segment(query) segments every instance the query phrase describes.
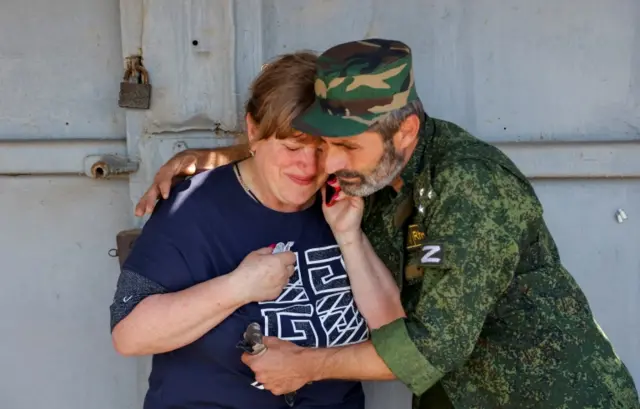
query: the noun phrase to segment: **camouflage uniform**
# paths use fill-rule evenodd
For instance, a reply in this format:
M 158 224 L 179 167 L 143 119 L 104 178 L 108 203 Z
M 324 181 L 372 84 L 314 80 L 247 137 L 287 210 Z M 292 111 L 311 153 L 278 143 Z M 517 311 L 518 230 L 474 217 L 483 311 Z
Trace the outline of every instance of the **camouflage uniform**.
M 556 246 L 544 221 L 542 207 L 529 181 L 504 154 L 452 123 L 424 116 L 417 148 L 402 173 L 403 186 L 397 194 L 390 186 L 367 198 L 363 226 L 378 255 L 393 273 L 402 293 L 402 300 L 407 316 L 372 332 L 372 343 L 392 372 L 415 394 L 414 408 L 599 408 L 640 409 L 634 382 L 592 316 L 588 302 L 575 280 L 562 265 Z M 320 56 L 316 86 L 317 102 L 293 123 L 300 130 L 326 136 L 348 136 L 364 132 L 376 119 L 416 98 L 409 47 L 399 42 L 382 40 L 367 40 L 339 45 Z

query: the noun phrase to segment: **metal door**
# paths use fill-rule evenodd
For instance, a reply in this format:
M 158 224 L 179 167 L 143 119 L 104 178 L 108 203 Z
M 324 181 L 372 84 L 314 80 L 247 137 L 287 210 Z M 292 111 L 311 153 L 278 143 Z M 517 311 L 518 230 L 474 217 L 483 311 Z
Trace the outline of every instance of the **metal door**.
M 114 0 L 1 0 L 0 8 L 0 257 L 3 261 L 0 272 L 0 409 L 46 408 L 55 409 L 132 409 L 136 407 L 136 362 L 117 355 L 110 344 L 108 310 L 117 278 L 117 261 L 108 255 L 116 233 L 131 224 L 129 187 L 126 177 L 103 182 L 85 177 L 85 157 L 105 153 L 126 154 L 124 113 L 117 107 L 118 81 L 122 74 L 121 63 L 119 4 Z
M 341 41 L 370 37 L 393 37 L 407 42 L 414 50 L 417 87 L 431 115 L 456 122 L 478 136 L 503 148 L 535 182 L 564 260 L 589 297 L 597 318 L 637 380 L 640 376 L 640 322 L 636 317 L 640 293 L 639 215 L 640 211 L 640 34 L 638 27 L 640 3 L 632 0 L 595 1 L 403 0 L 394 4 L 381 0 L 153 0 L 122 0 L 121 5 L 123 56 L 142 52 L 154 89 L 150 111 L 126 111 L 128 155 L 140 158 L 140 170 L 129 179 L 134 203 L 149 183 L 156 168 L 180 148 L 231 144 L 237 141 L 242 107 L 248 84 L 266 59 L 283 52 L 301 49 L 322 50 Z M 393 383 L 368 383 L 368 408 L 409 407 L 407 388 Z M 140 377 L 141 393 L 147 388 L 145 370 Z M 623 209 L 628 217 L 618 222 L 618 210 Z

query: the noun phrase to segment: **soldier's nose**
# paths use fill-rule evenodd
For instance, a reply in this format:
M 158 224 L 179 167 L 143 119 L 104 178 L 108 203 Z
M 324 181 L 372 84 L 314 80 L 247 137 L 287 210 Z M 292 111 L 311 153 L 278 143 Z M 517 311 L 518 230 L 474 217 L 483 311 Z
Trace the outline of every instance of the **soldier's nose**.
M 346 169 L 347 162 L 341 157 L 341 155 L 334 150 L 330 150 L 325 157 L 325 162 L 324 166 L 326 174 L 332 174 L 338 171 Z

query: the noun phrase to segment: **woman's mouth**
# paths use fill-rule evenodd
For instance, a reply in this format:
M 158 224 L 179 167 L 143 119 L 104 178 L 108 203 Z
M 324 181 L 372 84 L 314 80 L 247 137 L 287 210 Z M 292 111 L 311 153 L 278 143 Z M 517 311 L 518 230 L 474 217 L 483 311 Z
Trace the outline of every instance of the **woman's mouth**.
M 291 175 L 287 175 L 293 182 L 299 185 L 303 186 L 307 186 L 313 183 L 315 179 L 314 177 L 304 177 Z

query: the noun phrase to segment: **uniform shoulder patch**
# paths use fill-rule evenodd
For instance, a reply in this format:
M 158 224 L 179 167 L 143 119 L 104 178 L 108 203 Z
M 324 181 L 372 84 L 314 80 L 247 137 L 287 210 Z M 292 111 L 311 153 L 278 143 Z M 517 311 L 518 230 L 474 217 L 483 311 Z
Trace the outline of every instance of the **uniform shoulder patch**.
M 428 244 L 421 245 L 420 263 L 427 265 L 438 265 L 442 264 L 444 260 L 443 247 L 441 244 L 430 243 Z
M 406 249 L 409 250 L 417 249 L 424 245 L 426 241 L 426 235 L 417 224 L 413 224 L 408 227 L 408 231 L 406 245 Z

